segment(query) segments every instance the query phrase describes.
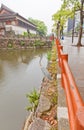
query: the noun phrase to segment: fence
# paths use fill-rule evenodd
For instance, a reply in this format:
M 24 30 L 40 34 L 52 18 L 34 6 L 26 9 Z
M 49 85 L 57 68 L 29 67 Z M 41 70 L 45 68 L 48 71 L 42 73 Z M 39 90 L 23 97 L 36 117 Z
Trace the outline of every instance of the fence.
M 64 54 L 62 50 L 63 50 L 63 46 L 61 46 L 60 42 L 57 38 L 56 40 L 56 44 L 58 52 L 59 65 L 61 69 L 61 75 L 62 85 L 65 91 L 66 95 L 67 104 L 68 108 L 69 121 L 70 125 L 70 130 L 84 130 L 84 103 L 82 99 L 78 90 L 78 88 L 76 84 L 75 80 L 69 66 L 68 61 L 68 54 Z

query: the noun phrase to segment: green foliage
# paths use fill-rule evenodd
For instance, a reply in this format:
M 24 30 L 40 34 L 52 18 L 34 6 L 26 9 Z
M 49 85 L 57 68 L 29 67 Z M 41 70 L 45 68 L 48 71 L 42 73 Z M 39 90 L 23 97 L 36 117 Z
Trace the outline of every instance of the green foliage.
M 47 58 L 49 62 L 51 58 L 51 53 L 52 55 L 51 51 L 48 51 L 47 54 Z
M 42 47 L 45 43 L 44 42 L 40 42 L 40 44 Z
M 44 22 L 36 19 L 30 18 L 27 19 L 37 26 L 37 29 L 40 35 L 43 36 L 47 34 L 47 27 Z
M 22 46 L 26 45 L 25 44 L 24 41 L 21 41 L 20 44 Z
M 51 43 L 53 47 L 54 44 L 54 40 L 53 39 Z
M 27 37 L 29 35 L 27 34 L 29 33 L 25 32 L 24 31 L 23 36 Z
M 83 29 L 83 16 L 84 4 L 84 0 L 61 0 L 63 1 L 63 5 L 65 5 L 61 7 L 66 10 L 66 9 L 70 9 L 72 12 L 74 18 L 74 16 L 76 11 L 80 11 L 80 27 L 79 31 L 78 40 L 77 46 L 81 46 L 81 41 Z
M 30 33 L 29 32 L 29 37 L 32 38 L 38 36 L 36 34 Z
M 7 47 L 10 48 L 14 47 L 13 46 L 13 44 L 12 43 L 8 43 Z
M 51 101 L 53 104 L 57 104 L 57 96 L 58 98 L 57 94 L 58 93 L 54 94 Z
M 26 107 L 27 110 L 30 111 L 28 110 L 33 111 L 35 111 L 37 107 L 39 98 L 39 93 L 34 89 L 30 94 L 26 94 L 26 96 L 28 100 L 31 105 Z
M 40 44 L 40 40 L 35 40 L 34 44 L 32 45 L 36 46 L 39 46 Z
M 53 13 L 52 19 L 54 22 L 53 27 L 53 31 L 56 32 L 57 31 L 56 28 L 58 21 L 60 21 L 60 31 L 62 31 L 65 26 L 66 22 L 68 19 L 69 18 L 74 18 L 75 11 L 80 10 L 81 5 L 80 7 L 80 1 L 78 0 L 62 0 L 63 2 L 60 9 L 54 14 Z
M 54 14 L 53 13 L 52 20 L 54 21 L 53 28 L 57 28 L 56 27 L 59 20 L 60 22 L 60 30 L 62 30 L 65 26 L 66 20 L 67 22 L 68 17 L 71 17 L 72 15 L 72 11 L 68 9 L 66 10 L 62 8 L 59 10 Z M 57 30 L 55 30 L 55 31 L 56 31 Z M 54 30 L 54 29 L 53 29 L 53 30 Z
M 37 46 L 43 46 L 44 44 L 44 42 L 42 42 L 39 40 L 35 40 L 34 44 L 32 45 Z
M 62 8 L 65 9 L 72 9 L 70 10 L 76 9 L 73 11 L 80 10 L 81 4 L 80 0 L 61 0 L 63 1 Z

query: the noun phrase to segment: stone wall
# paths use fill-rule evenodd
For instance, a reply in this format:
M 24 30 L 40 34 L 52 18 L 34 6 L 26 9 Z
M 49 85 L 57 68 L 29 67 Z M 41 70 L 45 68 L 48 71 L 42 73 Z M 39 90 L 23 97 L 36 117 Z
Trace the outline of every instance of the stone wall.
M 15 49 L 24 48 L 35 47 L 33 48 L 38 47 L 51 47 L 51 41 L 45 39 L 33 38 L 17 37 L 19 38 L 15 37 L 9 37 L 11 38 L 5 37 L 0 37 L 0 49 L 6 48 L 7 49 Z

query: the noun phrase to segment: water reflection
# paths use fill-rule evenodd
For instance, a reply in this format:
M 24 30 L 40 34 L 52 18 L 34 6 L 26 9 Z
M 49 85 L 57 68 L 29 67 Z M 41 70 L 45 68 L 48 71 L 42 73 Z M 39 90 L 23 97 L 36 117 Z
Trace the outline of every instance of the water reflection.
M 27 114 L 25 108 L 27 105 L 26 93 L 30 92 L 34 87 L 38 89 L 39 89 L 43 75 L 40 68 L 39 63 L 40 58 L 39 55 L 43 55 L 42 63 L 45 67 L 47 63 L 46 56 L 45 56 L 47 51 L 46 49 L 36 50 L 28 49 L 30 50 L 6 50 L 0 51 L 0 130 L 6 130 L 4 129 L 11 130 L 21 130 L 22 128 L 23 123 Z

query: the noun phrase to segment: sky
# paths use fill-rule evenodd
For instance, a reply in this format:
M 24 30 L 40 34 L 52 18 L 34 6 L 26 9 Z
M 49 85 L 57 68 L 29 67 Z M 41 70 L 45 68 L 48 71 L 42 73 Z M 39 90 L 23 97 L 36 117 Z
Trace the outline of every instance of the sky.
M 28 19 L 28 17 L 32 17 L 33 19 L 37 19 L 43 21 L 47 27 L 48 29 L 48 34 L 52 32 L 51 31 L 53 23 L 52 19 L 52 15 L 57 12 L 58 9 L 59 11 L 61 4 L 61 0 L 0 0 L 0 7 L 2 3 L 3 4 L 7 6 L 9 8 L 13 10 L 13 11 L 18 13 L 22 16 Z

